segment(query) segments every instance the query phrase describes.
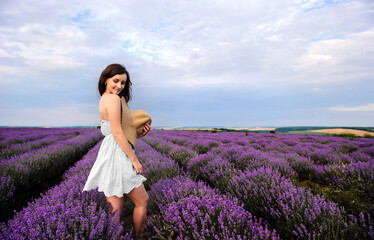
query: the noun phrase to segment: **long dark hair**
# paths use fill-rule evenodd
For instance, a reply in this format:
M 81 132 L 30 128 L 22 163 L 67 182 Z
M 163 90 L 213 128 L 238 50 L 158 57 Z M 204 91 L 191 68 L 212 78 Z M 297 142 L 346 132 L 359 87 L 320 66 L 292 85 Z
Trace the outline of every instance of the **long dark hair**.
M 118 94 L 121 99 L 122 95 L 128 103 L 130 101 L 132 96 L 131 91 L 131 87 L 132 83 L 130 79 L 130 76 L 128 72 L 125 67 L 119 64 L 114 63 L 107 66 L 102 72 L 100 76 L 98 84 L 98 89 L 101 96 L 105 91 L 106 89 L 105 81 L 108 79 L 118 74 L 124 74 L 124 72 L 127 76 L 127 78 L 124 89 Z

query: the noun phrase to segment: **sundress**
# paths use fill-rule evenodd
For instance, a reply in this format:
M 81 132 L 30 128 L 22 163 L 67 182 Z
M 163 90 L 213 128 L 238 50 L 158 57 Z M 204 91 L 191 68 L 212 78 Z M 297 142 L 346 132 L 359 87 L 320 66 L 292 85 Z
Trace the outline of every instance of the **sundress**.
M 123 197 L 123 194 L 127 194 L 132 190 L 141 186 L 142 182 L 148 180 L 142 175 L 136 173 L 136 170 L 133 166 L 130 159 L 117 143 L 112 133 L 110 124 L 108 120 L 101 120 L 101 133 L 105 136 L 102 142 L 96 159 L 91 169 L 84 187 L 82 191 L 88 191 L 94 189 L 98 189 L 99 192 L 104 192 L 104 195 L 108 197 L 112 196 Z M 135 148 L 130 143 L 130 145 L 135 154 Z M 102 107 L 101 109 L 101 114 L 103 119 Z M 104 102 L 105 95 L 102 102 Z

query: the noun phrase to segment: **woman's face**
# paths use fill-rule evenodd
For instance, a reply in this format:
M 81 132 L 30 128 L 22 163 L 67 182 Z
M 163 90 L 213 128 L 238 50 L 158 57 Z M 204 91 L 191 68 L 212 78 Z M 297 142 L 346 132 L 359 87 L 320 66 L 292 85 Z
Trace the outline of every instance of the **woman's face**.
M 119 74 L 115 75 L 112 77 L 107 79 L 106 82 L 106 92 L 114 94 L 118 94 L 117 95 L 124 89 L 126 80 L 127 80 L 127 76 L 125 72 L 124 74 Z

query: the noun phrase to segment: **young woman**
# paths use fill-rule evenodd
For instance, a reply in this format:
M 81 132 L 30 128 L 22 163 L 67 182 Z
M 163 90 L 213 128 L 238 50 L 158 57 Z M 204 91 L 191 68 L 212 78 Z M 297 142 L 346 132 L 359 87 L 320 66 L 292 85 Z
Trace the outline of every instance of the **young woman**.
M 87 191 L 98 188 L 99 191 L 104 193 L 108 202 L 112 204 L 112 209 L 109 209 L 109 213 L 113 215 L 115 214 L 119 223 L 124 201 L 124 194 L 134 202 L 135 206 L 133 214 L 134 227 L 137 239 L 143 229 L 146 221 L 147 205 L 149 197 L 144 187 L 143 182 L 147 179 L 142 175 L 142 166 L 135 154 L 134 148 L 135 142 L 131 143 L 124 133 L 123 127 L 131 127 L 131 124 L 122 126 L 121 117 L 121 97 L 125 97 L 126 103 L 131 99 L 131 83 L 129 74 L 125 67 L 119 64 L 111 64 L 105 68 L 100 77 L 98 86 L 101 97 L 99 105 L 101 124 L 101 132 L 105 136 L 102 143 L 95 162 L 90 172 L 83 191 Z M 132 138 L 145 136 L 150 130 L 151 121 L 145 124 L 143 132 Z

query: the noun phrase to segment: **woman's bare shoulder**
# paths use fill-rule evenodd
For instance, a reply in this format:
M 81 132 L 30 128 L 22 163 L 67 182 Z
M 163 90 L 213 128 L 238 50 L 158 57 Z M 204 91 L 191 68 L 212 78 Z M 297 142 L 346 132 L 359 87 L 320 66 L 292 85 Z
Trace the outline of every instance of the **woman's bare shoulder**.
M 118 102 L 120 101 L 120 97 L 116 94 L 106 94 L 106 99 L 104 100 L 108 100 L 106 101 L 113 103 Z

